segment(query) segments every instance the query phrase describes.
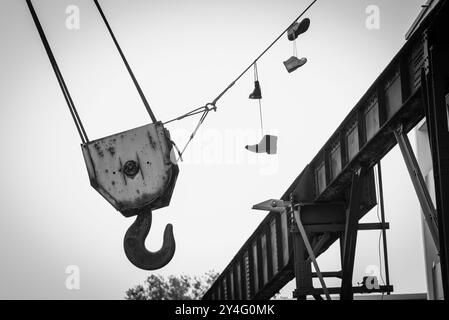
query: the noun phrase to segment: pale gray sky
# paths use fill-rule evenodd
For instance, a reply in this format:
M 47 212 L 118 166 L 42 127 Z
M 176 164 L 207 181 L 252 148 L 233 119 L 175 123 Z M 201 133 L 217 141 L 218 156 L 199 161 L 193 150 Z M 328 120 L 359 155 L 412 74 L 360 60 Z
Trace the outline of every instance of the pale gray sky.
M 253 204 L 281 195 L 317 152 L 405 42 L 404 34 L 419 12 L 423 0 L 319 0 L 308 15 L 312 22 L 310 30 L 298 42 L 299 55 L 308 57 L 309 63 L 290 75 L 281 63 L 292 55 L 291 44 L 285 37 L 258 63 L 266 128 L 279 136 L 279 156 L 253 156 L 244 149 L 246 143 L 255 143 L 259 136 L 257 103 L 247 99 L 253 85 L 251 71 L 220 101 L 219 112 L 211 114 L 197 139 L 187 153 L 170 206 L 155 213 L 148 243 L 153 250 L 161 246 L 163 229 L 167 223 L 173 223 L 177 250 L 172 262 L 157 274 L 201 274 L 211 269 L 221 272 L 265 215 L 250 209 Z M 0 182 L 0 298 L 114 299 L 123 297 L 126 289 L 143 281 L 149 273 L 135 268 L 125 257 L 122 246 L 123 236 L 133 220 L 122 217 L 90 186 L 76 131 L 24 0 L 0 0 L 0 134 L 2 178 Z M 103 8 L 158 118 L 166 120 L 211 101 L 283 29 L 293 20 L 309 1 L 239 0 L 144 1 L 102 0 Z M 146 124 L 150 120 L 91 0 L 33 0 L 34 4 L 91 140 Z M 392 281 L 398 292 L 425 292 L 423 252 L 419 207 L 400 155 L 396 149 L 383 162 L 387 219 L 392 223 L 388 238 Z M 378 232 L 368 232 L 359 237 L 354 280 L 361 280 L 368 265 L 378 265 Z M 173 138 L 182 146 L 197 120 L 191 119 L 169 125 Z M 78 265 L 81 272 L 80 290 L 67 291 L 65 270 L 68 265 Z M 67 5 L 80 6 L 81 30 L 68 30 L 65 26 Z M 380 30 L 368 30 L 365 26 L 367 5 L 377 5 L 380 9 Z M 338 251 L 333 248 L 319 259 L 324 270 L 339 269 Z M 282 292 L 290 297 L 292 285 Z M 367 218 L 376 221 L 375 212 Z

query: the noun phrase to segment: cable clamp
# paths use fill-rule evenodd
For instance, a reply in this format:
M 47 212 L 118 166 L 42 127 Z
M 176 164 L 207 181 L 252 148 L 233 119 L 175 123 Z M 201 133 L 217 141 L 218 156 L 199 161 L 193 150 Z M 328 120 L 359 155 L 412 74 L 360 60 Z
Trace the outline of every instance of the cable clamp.
M 217 105 L 216 107 L 215 103 L 210 103 L 206 104 L 204 108 L 206 109 L 204 110 L 208 112 L 212 111 L 216 112 L 217 110 Z M 212 107 L 209 107 L 210 106 Z

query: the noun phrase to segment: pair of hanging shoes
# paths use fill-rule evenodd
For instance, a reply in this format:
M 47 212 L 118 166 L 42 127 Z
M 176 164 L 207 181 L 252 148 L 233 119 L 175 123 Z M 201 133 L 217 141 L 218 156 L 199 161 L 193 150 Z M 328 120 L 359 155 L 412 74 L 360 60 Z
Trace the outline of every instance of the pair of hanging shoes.
M 299 35 L 303 34 L 304 33 L 309 29 L 310 25 L 310 19 L 306 18 L 299 23 L 296 22 L 292 25 L 288 31 L 288 39 L 291 41 L 293 41 L 297 39 Z
M 310 25 L 310 19 L 306 18 L 299 23 L 295 22 L 288 30 L 288 39 L 291 41 L 295 41 L 298 37 L 300 35 L 304 33 L 309 29 Z M 302 66 L 307 63 L 307 59 L 305 58 L 298 59 L 296 56 L 296 44 L 294 44 L 294 56 L 290 57 L 284 64 L 288 72 L 291 73 Z
M 304 57 L 300 59 L 294 56 L 291 56 L 287 61 L 283 62 L 288 72 L 290 73 L 294 71 L 302 66 L 307 63 L 307 58 Z
M 272 155 L 276 154 L 277 152 L 277 142 L 278 138 L 277 136 L 269 135 L 265 135 L 262 139 L 260 143 L 255 145 L 247 145 L 245 148 L 249 151 L 257 153 L 266 153 Z
M 271 155 L 277 153 L 277 137 L 270 135 L 265 135 L 262 139 L 260 143 L 255 145 L 250 145 L 244 146 L 248 151 L 258 153 L 266 153 Z M 258 79 L 257 69 L 257 65 L 255 65 L 255 75 L 254 88 L 253 92 L 249 95 L 249 99 L 259 100 L 259 104 L 262 97 L 261 88 Z M 260 115 L 261 117 L 262 131 L 263 133 L 263 128 L 262 113 Z M 260 112 L 262 112 L 261 110 L 260 108 Z
M 266 153 L 272 155 L 277 154 L 277 143 L 278 137 L 271 135 L 265 135 L 262 139 L 260 143 L 255 145 L 248 145 L 245 147 L 248 151 L 258 153 Z M 287 34 L 290 41 L 297 40 L 298 36 L 304 33 L 309 29 L 310 25 L 310 19 L 306 18 L 299 23 L 295 22 L 289 29 Z M 307 63 L 307 59 L 305 58 L 298 59 L 297 57 L 293 56 L 288 59 L 284 64 L 288 72 L 290 73 Z M 254 91 L 249 95 L 249 99 L 262 99 L 260 84 L 257 77 L 257 68 L 255 65 L 255 73 L 256 77 Z

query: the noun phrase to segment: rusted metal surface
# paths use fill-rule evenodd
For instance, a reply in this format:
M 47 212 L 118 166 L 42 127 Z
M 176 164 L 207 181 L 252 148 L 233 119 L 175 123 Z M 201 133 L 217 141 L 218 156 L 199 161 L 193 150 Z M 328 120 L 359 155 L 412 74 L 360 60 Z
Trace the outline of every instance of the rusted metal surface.
M 125 216 L 133 216 L 144 210 L 161 208 L 169 204 L 179 170 L 176 164 L 171 161 L 171 152 L 172 146 L 168 131 L 158 122 L 90 142 L 82 145 L 82 149 L 92 186 L 109 202 Z
M 170 223 L 165 228 L 162 248 L 156 252 L 150 252 L 145 247 L 145 240 L 150 230 L 152 222 L 152 212 L 150 211 L 140 213 L 136 220 L 127 231 L 124 240 L 124 247 L 125 253 L 130 262 L 131 262 L 137 267 L 144 270 L 156 270 L 161 268 L 170 262 L 174 255 L 176 247 L 173 231 L 173 227 Z
M 82 145 L 82 149 L 92 186 L 109 202 L 126 217 L 137 215 L 136 219 L 127 232 L 124 239 L 124 247 L 127 258 L 137 267 L 146 270 L 155 270 L 163 267 L 170 262 L 175 252 L 176 246 L 171 223 L 165 227 L 163 247 L 158 252 L 150 252 L 145 247 L 145 240 L 151 228 L 152 216 L 152 210 L 164 207 L 169 205 L 179 170 L 176 164 L 171 160 L 176 158 L 171 156 L 172 145 L 168 131 L 158 122 L 90 142 Z

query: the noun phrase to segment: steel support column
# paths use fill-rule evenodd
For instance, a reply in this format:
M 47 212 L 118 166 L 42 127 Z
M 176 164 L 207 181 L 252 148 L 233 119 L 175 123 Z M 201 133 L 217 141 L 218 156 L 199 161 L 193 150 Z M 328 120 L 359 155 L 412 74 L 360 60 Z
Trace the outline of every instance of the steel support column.
M 433 46 L 430 51 L 431 80 L 428 87 L 429 97 L 427 107 L 427 119 L 431 144 L 431 149 L 435 182 L 435 194 L 438 222 L 440 256 L 444 296 L 447 301 L 449 298 L 449 127 L 449 46 Z
M 296 283 L 296 296 L 298 300 L 307 300 L 307 294 L 313 287 L 313 283 L 311 261 L 307 259 L 308 255 L 305 245 L 298 228 L 295 224 L 292 224 L 292 232 L 291 232 L 293 241 L 294 261 L 294 268 Z
M 357 238 L 358 226 L 358 222 L 360 211 L 360 194 L 361 180 L 362 176 L 365 171 L 363 169 L 353 174 L 352 183 L 350 194 L 350 200 L 349 209 L 347 213 L 345 231 L 343 235 L 342 258 L 342 283 L 340 293 L 340 300 L 353 300 L 352 282 Z

